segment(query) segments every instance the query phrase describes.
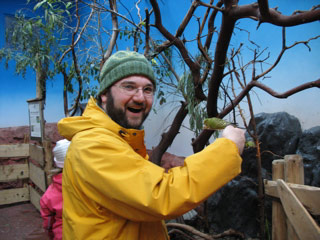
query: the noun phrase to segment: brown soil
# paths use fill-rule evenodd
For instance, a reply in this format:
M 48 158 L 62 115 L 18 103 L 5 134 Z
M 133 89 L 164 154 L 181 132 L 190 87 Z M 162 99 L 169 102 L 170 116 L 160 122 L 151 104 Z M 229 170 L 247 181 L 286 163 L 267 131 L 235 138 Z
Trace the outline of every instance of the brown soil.
M 42 219 L 38 210 L 30 203 L 21 203 L 19 204 L 1 206 L 0 211 L 0 239 L 3 240 L 46 240 L 48 239 L 42 227 Z

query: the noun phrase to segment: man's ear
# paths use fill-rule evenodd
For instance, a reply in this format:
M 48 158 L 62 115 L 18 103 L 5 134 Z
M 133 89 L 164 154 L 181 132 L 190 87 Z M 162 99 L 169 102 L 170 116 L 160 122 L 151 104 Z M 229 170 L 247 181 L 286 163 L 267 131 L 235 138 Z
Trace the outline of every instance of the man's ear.
M 106 93 L 105 94 L 101 94 L 100 96 L 101 100 L 101 107 L 106 111 L 107 98 Z
M 99 97 L 101 98 L 101 102 L 104 104 L 106 104 L 107 100 L 107 98 L 106 94 L 103 94 Z

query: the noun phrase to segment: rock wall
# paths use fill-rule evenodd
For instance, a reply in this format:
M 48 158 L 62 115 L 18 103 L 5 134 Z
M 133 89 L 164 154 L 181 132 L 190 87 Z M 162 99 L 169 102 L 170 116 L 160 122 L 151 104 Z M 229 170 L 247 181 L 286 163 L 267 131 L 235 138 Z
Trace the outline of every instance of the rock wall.
M 0 144 L 7 144 L 20 143 L 33 142 L 35 141 L 29 140 L 30 132 L 29 126 L 19 126 L 17 127 L 0 128 Z M 59 135 L 57 128 L 57 123 L 46 123 L 45 126 L 45 138 L 49 140 L 53 143 L 63 138 Z

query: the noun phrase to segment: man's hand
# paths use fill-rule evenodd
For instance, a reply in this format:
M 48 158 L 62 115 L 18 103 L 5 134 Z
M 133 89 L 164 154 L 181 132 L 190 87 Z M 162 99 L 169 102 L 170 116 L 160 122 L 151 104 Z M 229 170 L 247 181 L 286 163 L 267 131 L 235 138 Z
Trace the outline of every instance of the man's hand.
M 238 128 L 236 128 L 231 125 L 229 125 L 224 129 L 222 133 L 222 137 L 232 140 L 237 146 L 239 150 L 240 156 L 242 153 L 244 148 L 245 142 L 245 134 L 244 136 L 245 131 Z

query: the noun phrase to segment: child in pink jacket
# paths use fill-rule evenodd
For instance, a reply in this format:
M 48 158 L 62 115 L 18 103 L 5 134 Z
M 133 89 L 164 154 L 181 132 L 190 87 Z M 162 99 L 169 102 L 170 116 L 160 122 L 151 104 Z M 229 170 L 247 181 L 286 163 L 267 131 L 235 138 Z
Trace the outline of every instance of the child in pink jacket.
M 52 182 L 43 195 L 40 200 L 40 205 L 41 207 L 40 212 L 43 219 L 43 226 L 46 231 L 51 239 L 58 240 L 62 240 L 62 211 L 63 207 L 62 190 L 62 171 L 64 164 L 64 160 L 68 148 L 70 143 L 68 140 L 64 139 L 57 142 L 53 150 L 55 166 L 61 169 L 60 173 L 53 176 Z

